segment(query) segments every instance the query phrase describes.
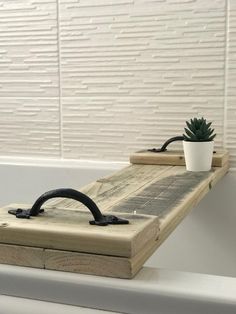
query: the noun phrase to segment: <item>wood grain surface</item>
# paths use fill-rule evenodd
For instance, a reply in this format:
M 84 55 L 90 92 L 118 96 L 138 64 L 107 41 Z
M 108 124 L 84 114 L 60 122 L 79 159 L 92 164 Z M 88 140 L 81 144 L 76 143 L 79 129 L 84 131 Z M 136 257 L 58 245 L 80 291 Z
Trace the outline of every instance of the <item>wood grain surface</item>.
M 126 213 L 118 215 L 130 220 L 130 224 L 126 225 L 111 225 L 103 227 L 90 225 L 91 213 L 63 209 L 49 209 L 43 214 L 37 217 L 33 217 L 29 219 L 17 219 L 15 216 L 7 214 L 9 209 L 28 207 L 27 205 L 13 205 L 0 209 L 0 243 L 24 245 L 28 246 L 45 248 L 66 250 L 70 251 L 119 256 L 132 257 L 145 246 L 150 239 L 156 238 L 159 231 L 158 225 L 159 221 L 157 217 L 144 215 L 131 215 Z
M 143 150 L 138 152 L 131 154 L 130 159 L 130 163 L 135 164 L 149 164 L 156 165 L 154 164 L 161 165 L 185 165 L 185 160 L 183 151 L 177 150 L 168 150 L 164 152 L 152 152 L 145 150 Z M 229 156 L 229 152 L 223 150 L 221 151 L 217 151 L 213 154 L 212 165 L 214 167 L 220 167 L 224 165 L 228 160 Z
M 31 267 L 38 268 L 44 268 L 44 249 L 14 245 L 0 244 L 0 264 L 7 264 L 14 265 Z
M 106 177 L 91 183 L 80 190 L 85 193 L 95 201 L 104 214 L 113 214 L 130 220 L 130 225 L 110 225 L 106 227 L 92 226 L 88 223 L 92 216 L 86 207 L 80 203 L 73 200 L 63 199 L 57 199 L 47 202 L 44 213 L 39 216 L 26 220 L 8 214 L 9 208 L 30 208 L 32 205 L 25 205 L 13 204 L 0 210 L 0 263 L 6 263 L 34 267 L 122 278 L 132 278 L 139 270 L 147 259 L 163 242 L 189 212 L 209 191 L 214 185 L 227 172 L 229 167 L 227 154 L 221 154 L 221 166 L 214 167 L 208 172 L 187 172 L 184 166 L 134 164 Z

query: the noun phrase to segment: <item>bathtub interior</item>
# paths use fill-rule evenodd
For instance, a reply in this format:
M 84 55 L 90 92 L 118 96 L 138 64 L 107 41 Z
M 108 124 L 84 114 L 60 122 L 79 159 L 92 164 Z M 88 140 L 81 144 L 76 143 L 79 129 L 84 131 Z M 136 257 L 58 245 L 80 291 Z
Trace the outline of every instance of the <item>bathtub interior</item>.
M 12 203 L 25 203 L 25 204 L 34 202 L 41 194 L 52 189 L 67 187 L 77 189 L 101 177 L 111 174 L 116 171 L 115 167 L 89 166 L 73 167 L 50 166 L 36 165 L 4 164 L 0 164 L 0 173 L 2 178 L 4 178 L 1 184 L 0 203 L 0 207 Z
M 235 209 L 236 197 L 235 189 L 236 177 L 236 172 L 230 172 L 221 180 L 199 204 L 184 220 L 146 263 L 145 266 L 160 268 L 233 277 L 236 277 L 236 251 L 235 247 L 236 231 L 236 213 Z M 55 167 L 15 165 L 5 165 L 0 165 L 1 176 L 3 179 L 1 185 L 0 205 L 3 206 L 10 203 L 31 203 L 42 193 L 53 188 L 64 187 L 78 188 L 96 179 L 116 171 L 118 167 Z

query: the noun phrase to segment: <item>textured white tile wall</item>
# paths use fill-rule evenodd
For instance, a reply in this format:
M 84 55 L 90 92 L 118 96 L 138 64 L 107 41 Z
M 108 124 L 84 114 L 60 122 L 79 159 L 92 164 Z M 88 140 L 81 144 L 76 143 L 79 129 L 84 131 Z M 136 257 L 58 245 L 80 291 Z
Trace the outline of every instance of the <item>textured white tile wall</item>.
M 60 7 L 61 84 L 63 116 L 63 153 L 65 158 L 126 159 L 130 152 L 136 149 L 158 145 L 170 136 L 181 134 L 185 120 L 194 115 L 203 115 L 213 120 L 218 134 L 217 145 L 222 146 L 223 133 L 225 54 L 225 1 L 214 0 L 206 2 L 202 0 L 188 1 L 118 0 L 114 1 L 102 0 L 60 0 Z
M 7 97 L 9 98 L 0 97 L 0 155 L 7 156 L 39 156 L 56 158 L 60 156 L 60 143 L 58 119 L 58 98 L 35 98 L 31 97 L 25 98 Z
M 228 4 L 228 25 L 227 30 L 228 28 L 227 42 L 226 67 L 226 75 L 227 73 L 226 82 L 226 90 L 225 113 L 226 117 L 225 118 L 226 130 L 225 139 L 227 147 L 230 151 L 232 161 L 232 165 L 236 167 L 236 0 L 230 0 Z
M 235 0 L 38 0 L 0 0 L 0 155 L 42 155 L 51 157 L 109 160 L 126 160 L 130 152 L 141 148 L 158 146 L 168 137 L 181 134 L 185 120 L 195 115 L 204 116 L 213 121 L 217 134 L 216 146 L 229 146 L 236 166 L 235 91 L 235 49 L 236 5 Z
M 57 31 L 56 8 L 56 0 L 39 1 L 27 0 L 11 0 L 5 1 L 0 0 L 0 48 L 1 62 L 0 97 L 7 96 L 5 97 L 37 96 L 54 97 L 58 95 L 58 69 L 57 46 Z
M 31 0 L 0 0 L 0 154 L 4 155 L 39 156 L 37 155 L 56 157 L 60 156 L 59 100 L 58 51 L 57 10 L 56 0 L 41 0 L 37 1 Z

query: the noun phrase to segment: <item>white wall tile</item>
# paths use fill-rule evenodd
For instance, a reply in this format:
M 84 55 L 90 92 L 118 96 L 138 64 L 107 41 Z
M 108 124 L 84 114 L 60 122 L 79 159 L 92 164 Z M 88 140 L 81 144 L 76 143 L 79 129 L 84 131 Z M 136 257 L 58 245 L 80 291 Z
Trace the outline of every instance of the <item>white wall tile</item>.
M 4 1 L 0 0 L 0 155 L 33 156 L 60 157 L 59 100 L 58 96 L 59 94 L 58 58 L 57 5 L 56 0 L 12 0 Z
M 229 25 L 227 42 L 228 42 L 227 67 L 226 88 L 227 86 L 226 97 L 227 97 L 225 105 L 226 105 L 226 147 L 230 150 L 231 160 L 231 164 L 236 167 L 236 1 L 230 0 L 228 7 L 228 27 Z
M 69 158 L 108 160 L 126 160 L 130 152 L 138 149 L 159 146 L 166 138 L 182 133 L 185 120 L 193 116 L 204 116 L 212 121 L 217 133 L 216 147 L 226 146 L 230 150 L 232 165 L 236 167 L 236 93 L 236 49 L 236 1 L 230 0 L 22 0 L 0 1 L 0 155 L 43 156 L 57 158 Z
M 58 96 L 58 74 L 57 29 L 56 0 L 41 0 L 37 1 L 33 0 L 0 0 L 0 93 L 0 97 L 32 97 L 36 96 L 39 97 Z
M 61 85 L 62 89 L 63 127 L 64 148 L 63 156 L 67 158 L 114 159 L 127 160 L 128 154 L 135 149 L 157 146 L 169 137 L 182 133 L 185 120 L 193 116 L 205 116 L 213 121 L 217 132 L 217 146 L 222 146 L 224 91 L 225 18 L 225 1 L 176 1 L 170 0 L 162 1 L 120 0 L 112 1 L 104 0 L 100 1 L 84 0 L 76 1 L 60 0 Z
M 5 156 L 37 156 L 57 158 L 60 156 L 60 135 L 58 120 L 58 98 L 9 98 L 0 97 L 0 155 Z
M 127 98 L 105 97 L 66 97 L 63 98 L 64 114 L 63 118 L 64 122 L 64 155 L 68 158 L 74 158 L 108 160 L 128 160 L 128 155 L 132 152 L 144 148 L 152 148 L 158 146 L 170 137 L 177 135 L 182 135 L 183 127 L 186 118 L 187 119 L 192 115 L 198 115 L 199 112 L 203 113 L 205 117 L 214 118 L 214 124 L 218 135 L 216 143 L 217 147 L 222 146 L 222 132 L 223 126 L 221 108 L 222 97 L 220 98 L 221 102 L 215 97 L 209 98 L 205 100 L 194 97 L 183 98 L 179 97 L 160 97 L 159 99 L 148 97 L 131 97 Z M 220 109 L 213 112 L 213 108 L 217 108 L 216 103 L 220 104 Z M 174 148 L 180 145 L 173 144 Z

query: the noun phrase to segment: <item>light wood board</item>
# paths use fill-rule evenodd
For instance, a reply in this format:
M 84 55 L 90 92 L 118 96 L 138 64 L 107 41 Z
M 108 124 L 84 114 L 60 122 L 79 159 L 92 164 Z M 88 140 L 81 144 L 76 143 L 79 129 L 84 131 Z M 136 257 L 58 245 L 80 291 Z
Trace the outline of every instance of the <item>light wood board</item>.
M 33 217 L 29 219 L 17 219 L 15 216 L 7 214 L 9 209 L 22 208 L 30 208 L 26 205 L 15 205 L 13 204 L 0 210 L 0 243 L 37 247 L 52 249 L 58 249 L 79 252 L 128 257 L 136 255 L 151 239 L 156 238 L 159 231 L 159 221 L 157 217 L 153 216 L 142 215 L 118 214 L 124 218 L 129 219 L 131 223 L 127 225 L 111 225 L 103 227 L 95 226 L 89 224 L 89 220 L 93 217 L 89 212 L 53 208 L 49 209 L 43 214 L 37 217 Z
M 144 150 L 134 153 L 130 156 L 130 162 L 133 164 L 146 164 L 156 165 L 154 164 L 163 165 L 185 165 L 185 160 L 183 151 L 178 150 L 174 151 L 174 150 L 170 151 L 168 150 L 164 152 L 152 152 L 145 150 Z M 223 166 L 225 162 L 227 162 L 229 156 L 227 151 L 217 151 L 213 154 L 212 165 L 214 167 L 219 167 Z
M 128 258 L 95 254 L 81 253 L 68 251 L 47 249 L 38 248 L 15 245 L 10 245 L 0 244 L 0 264 L 7 264 L 19 266 L 31 267 L 45 269 L 62 271 L 94 275 L 127 279 L 132 279 L 141 268 L 148 257 L 153 253 L 157 246 L 156 241 L 152 241 L 140 251 L 137 255 L 132 258 Z
M 112 225 L 105 227 L 92 226 L 87 223 L 92 217 L 87 208 L 80 203 L 72 200 L 58 199 L 48 202 L 45 208 L 46 212 L 38 217 L 34 217 L 28 220 L 17 219 L 7 213 L 8 208 L 27 207 L 29 206 L 14 204 L 0 210 L 0 263 L 5 263 L 35 267 L 123 278 L 132 278 L 138 271 L 149 257 L 168 236 L 188 213 L 212 187 L 228 171 L 229 163 L 225 159 L 223 167 L 215 167 L 209 172 L 187 172 L 184 166 L 144 165 L 138 164 L 127 167 L 110 176 L 98 180 L 88 185 L 81 190 L 93 199 L 104 214 L 114 213 L 118 216 L 130 219 L 130 225 Z

